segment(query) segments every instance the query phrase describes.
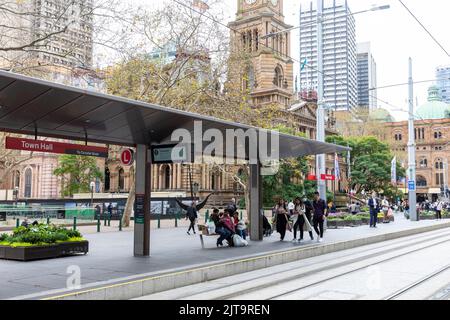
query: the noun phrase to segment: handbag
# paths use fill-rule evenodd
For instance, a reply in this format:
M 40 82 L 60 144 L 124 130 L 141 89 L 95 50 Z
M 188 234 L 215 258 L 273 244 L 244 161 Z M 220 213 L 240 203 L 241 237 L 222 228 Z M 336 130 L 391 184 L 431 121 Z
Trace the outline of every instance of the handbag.
M 286 214 L 285 216 L 287 221 L 286 228 L 287 231 L 292 232 L 293 228 L 292 223 L 290 222 L 288 217 L 287 216 Z

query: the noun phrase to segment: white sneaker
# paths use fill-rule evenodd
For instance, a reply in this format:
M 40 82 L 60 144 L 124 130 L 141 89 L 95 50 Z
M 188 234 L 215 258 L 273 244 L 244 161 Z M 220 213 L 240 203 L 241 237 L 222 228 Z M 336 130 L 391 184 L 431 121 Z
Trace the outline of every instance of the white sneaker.
M 300 239 L 299 238 L 298 243 L 302 243 L 303 241 L 304 240 Z
M 292 241 L 293 243 L 297 242 L 297 239 L 293 239 Z
M 322 243 L 323 241 L 322 237 L 320 240 L 319 238 L 319 243 Z
M 318 243 L 322 242 L 321 241 L 320 237 L 319 239 L 318 237 L 316 241 L 318 242 L 316 243 Z

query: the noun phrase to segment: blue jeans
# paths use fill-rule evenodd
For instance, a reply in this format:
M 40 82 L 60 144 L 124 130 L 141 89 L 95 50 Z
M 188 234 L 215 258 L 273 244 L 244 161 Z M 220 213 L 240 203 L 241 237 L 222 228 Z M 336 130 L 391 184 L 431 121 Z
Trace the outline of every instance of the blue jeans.
M 217 240 L 217 244 L 221 245 L 223 244 L 223 240 L 227 239 L 231 236 L 231 232 L 225 228 L 221 227 L 216 229 L 216 233 L 220 235 L 219 239 Z
M 246 230 L 236 230 L 236 234 L 238 235 L 245 240 L 246 240 L 247 234 Z

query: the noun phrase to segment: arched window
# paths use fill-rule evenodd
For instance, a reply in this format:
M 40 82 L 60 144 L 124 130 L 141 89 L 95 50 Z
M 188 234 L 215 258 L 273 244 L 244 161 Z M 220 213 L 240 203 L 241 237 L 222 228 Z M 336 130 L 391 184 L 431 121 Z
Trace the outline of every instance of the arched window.
M 434 138 L 437 139 L 442 139 L 442 132 L 440 132 L 436 131 L 435 133 L 434 131 Z
M 427 180 L 422 176 L 417 176 L 417 186 L 420 187 L 427 187 Z
M 282 68 L 279 66 L 278 65 L 275 69 L 275 72 L 274 83 L 276 86 L 281 88 L 283 86 L 283 82 L 284 78 Z
M 29 167 L 25 172 L 25 182 L 24 197 L 27 198 L 31 198 L 32 188 L 32 171 Z
M 123 191 L 125 188 L 125 174 L 123 168 L 120 168 L 118 172 L 118 186 L 119 192 Z
M 420 161 L 420 168 L 427 168 L 428 166 L 428 162 L 426 158 L 422 158 Z
M 442 170 L 444 169 L 444 165 L 442 159 L 437 159 L 435 164 L 435 168 L 438 170 Z
M 109 192 L 110 190 L 110 171 L 108 167 L 106 167 L 105 170 L 105 177 L 104 190 L 105 192 Z
M 170 189 L 171 172 L 170 168 L 169 166 L 165 166 L 164 171 L 164 189 Z

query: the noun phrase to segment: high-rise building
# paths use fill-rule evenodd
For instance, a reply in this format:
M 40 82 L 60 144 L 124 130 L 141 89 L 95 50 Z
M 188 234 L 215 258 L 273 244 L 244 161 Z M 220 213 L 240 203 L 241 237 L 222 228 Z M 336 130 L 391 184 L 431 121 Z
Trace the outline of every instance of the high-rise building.
M 363 43 L 357 43 L 357 69 L 358 91 L 358 108 L 367 108 L 372 111 L 377 108 L 377 91 L 372 89 L 374 89 L 377 87 L 377 66 L 374 58 L 371 52 L 370 42 Z
M 448 66 L 442 66 L 437 68 L 436 71 L 437 84 L 439 88 L 439 92 L 441 97 L 444 102 L 449 103 L 450 103 L 450 65 Z
M 54 69 L 85 68 L 91 68 L 93 63 L 93 0 L 48 0 L 44 1 L 24 0 L 24 1 L 9 2 L 0 31 L 3 35 L 1 46 L 17 48 L 19 49 L 8 51 L 0 57 L 0 66 L 5 69 L 17 70 L 19 66 L 38 66 L 42 67 L 49 66 Z
M 324 95 L 325 103 L 339 111 L 353 111 L 357 104 L 357 54 L 356 43 L 355 20 L 346 1 L 340 1 L 334 0 L 331 6 L 324 5 L 323 14 L 323 33 L 324 75 Z M 300 71 L 300 91 L 317 90 L 317 10 L 311 1 L 310 5 L 300 7 L 300 61 L 303 63 Z

